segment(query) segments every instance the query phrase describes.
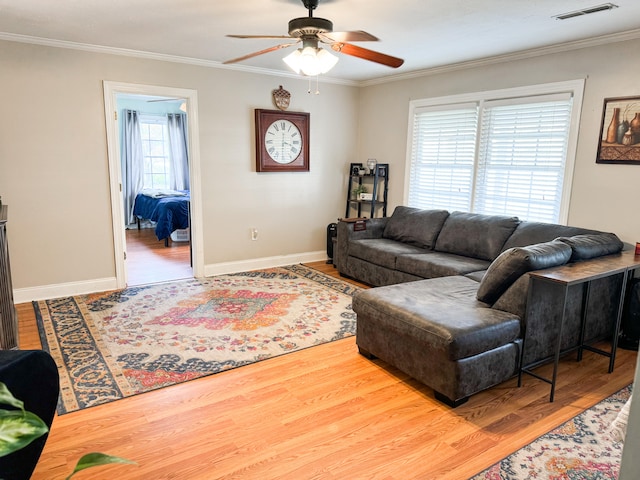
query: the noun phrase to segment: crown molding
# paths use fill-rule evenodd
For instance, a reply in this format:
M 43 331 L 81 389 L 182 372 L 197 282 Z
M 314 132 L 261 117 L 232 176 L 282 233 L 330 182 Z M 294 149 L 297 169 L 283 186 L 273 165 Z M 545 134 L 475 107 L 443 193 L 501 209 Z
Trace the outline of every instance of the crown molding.
M 364 87 L 420 77 L 440 74 L 465 69 L 524 59 L 585 48 L 626 41 L 633 40 L 640 38 L 640 29 L 613 34 L 600 36 L 587 39 L 548 46 L 474 60 L 452 64 L 412 71 L 400 74 L 382 77 L 358 82 L 358 86 Z
M 530 58 L 557 53 L 636 39 L 640 38 L 640 28 L 629 31 L 543 47 L 452 64 L 421 69 L 395 75 L 384 76 L 368 80 L 356 81 L 336 78 L 324 75 L 319 77 L 319 82 L 361 87 L 365 87 L 420 77 L 447 73 L 459 70 Z M 221 69 L 296 79 L 298 80 L 308 78 L 298 74 L 263 68 L 236 64 L 226 64 L 216 61 L 121 48 L 96 45 L 10 33 L 0 32 L 0 40 L 99 53 L 132 57 Z
M 308 78 L 295 73 L 237 64 L 224 64 L 217 61 L 172 55 L 114 47 L 111 47 L 38 37 L 12 33 L 0 32 L 0 40 L 59 48 L 78 50 L 82 51 L 139 58 L 160 61 L 185 64 L 218 69 L 238 71 L 296 79 L 298 80 Z M 319 77 L 320 83 L 329 83 L 353 86 L 358 86 L 358 82 L 330 77 L 324 75 Z

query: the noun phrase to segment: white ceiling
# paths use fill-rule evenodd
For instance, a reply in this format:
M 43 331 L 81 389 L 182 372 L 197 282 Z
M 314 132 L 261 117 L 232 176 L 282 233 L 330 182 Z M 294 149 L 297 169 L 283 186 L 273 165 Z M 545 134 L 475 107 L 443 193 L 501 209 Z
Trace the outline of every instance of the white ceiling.
M 378 37 L 380 42 L 362 42 L 357 45 L 406 59 L 402 67 L 394 69 L 342 54 L 337 65 L 327 76 L 341 80 L 361 81 L 479 59 L 622 33 L 640 38 L 640 0 L 611 0 L 620 8 L 560 21 L 555 15 L 605 4 L 600 0 L 321 0 L 313 15 L 331 20 L 336 31 L 363 30 Z M 308 16 L 302 0 L 0 0 L 0 39 L 32 41 L 37 38 L 191 58 L 216 63 L 276 45 L 285 41 L 274 39 L 228 39 L 225 34 L 252 34 L 287 35 L 289 19 Z M 294 47 L 248 59 L 237 65 L 290 72 L 281 59 Z

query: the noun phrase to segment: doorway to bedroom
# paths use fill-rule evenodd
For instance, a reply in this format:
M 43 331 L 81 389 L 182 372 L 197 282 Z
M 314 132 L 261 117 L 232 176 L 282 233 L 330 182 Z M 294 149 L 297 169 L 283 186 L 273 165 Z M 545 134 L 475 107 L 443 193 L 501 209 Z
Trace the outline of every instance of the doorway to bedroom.
M 190 194 L 188 148 L 188 126 L 185 99 L 161 96 L 118 94 L 117 99 L 117 108 L 120 126 L 121 171 L 123 188 L 127 257 L 127 285 L 132 286 L 194 277 L 191 264 L 189 226 Z
M 105 112 L 113 111 L 114 124 L 108 125 L 109 155 L 112 190 L 117 190 L 117 195 L 112 195 L 114 218 L 114 232 L 117 282 L 119 287 L 140 285 L 195 277 L 202 268 L 202 259 L 197 248 L 199 238 L 199 184 L 194 187 L 193 181 L 199 166 L 197 146 L 193 132 L 198 126 L 188 113 L 195 113 L 195 91 L 160 87 L 105 83 Z M 117 252 L 122 248 L 122 258 Z

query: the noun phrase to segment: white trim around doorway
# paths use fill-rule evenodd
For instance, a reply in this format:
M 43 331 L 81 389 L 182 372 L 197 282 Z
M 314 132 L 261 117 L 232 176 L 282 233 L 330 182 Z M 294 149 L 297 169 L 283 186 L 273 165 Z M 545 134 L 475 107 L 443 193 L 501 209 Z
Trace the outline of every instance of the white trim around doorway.
M 147 95 L 185 99 L 189 125 L 188 132 L 190 172 L 191 201 L 190 224 L 193 270 L 194 277 L 204 277 L 204 269 L 201 187 L 201 176 L 197 103 L 197 91 L 171 87 L 103 81 L 108 154 L 114 245 L 114 258 L 116 270 L 116 288 L 126 288 L 127 280 L 125 260 L 126 246 L 122 191 L 122 179 L 120 164 L 120 152 L 116 103 L 117 94 Z

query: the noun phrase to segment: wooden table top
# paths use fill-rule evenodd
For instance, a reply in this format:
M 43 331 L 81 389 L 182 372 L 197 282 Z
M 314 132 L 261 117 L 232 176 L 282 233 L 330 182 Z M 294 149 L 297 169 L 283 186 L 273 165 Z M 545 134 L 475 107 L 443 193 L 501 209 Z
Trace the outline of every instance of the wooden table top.
M 589 281 L 621 273 L 628 269 L 633 269 L 640 268 L 640 255 L 635 255 L 634 250 L 629 250 L 616 254 L 609 255 L 588 260 L 570 263 L 560 266 L 547 269 L 529 272 L 530 276 L 542 280 L 551 281 L 568 285 Z

